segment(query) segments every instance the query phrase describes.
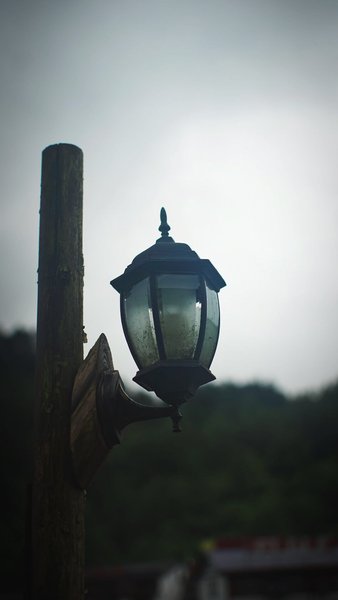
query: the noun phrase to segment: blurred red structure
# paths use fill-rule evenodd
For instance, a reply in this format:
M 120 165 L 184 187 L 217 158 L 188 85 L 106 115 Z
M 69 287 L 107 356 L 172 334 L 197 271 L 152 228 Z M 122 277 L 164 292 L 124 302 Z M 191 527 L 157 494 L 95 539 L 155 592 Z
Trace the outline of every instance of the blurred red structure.
M 87 573 L 88 600 L 119 600 L 124 597 L 130 600 L 156 600 L 157 581 L 161 578 L 172 578 L 174 572 L 180 573 L 180 568 L 190 570 L 191 575 L 195 580 L 194 585 L 189 585 L 189 576 L 186 590 L 182 590 L 182 600 L 236 600 L 258 600 L 294 600 L 297 596 L 303 600 L 338 600 L 338 538 L 332 536 L 312 537 L 273 537 L 220 538 L 211 540 L 202 545 L 203 550 L 195 565 L 201 564 L 201 568 L 194 569 L 190 566 L 165 563 L 156 563 L 92 569 Z M 220 578 L 224 584 L 219 585 Z

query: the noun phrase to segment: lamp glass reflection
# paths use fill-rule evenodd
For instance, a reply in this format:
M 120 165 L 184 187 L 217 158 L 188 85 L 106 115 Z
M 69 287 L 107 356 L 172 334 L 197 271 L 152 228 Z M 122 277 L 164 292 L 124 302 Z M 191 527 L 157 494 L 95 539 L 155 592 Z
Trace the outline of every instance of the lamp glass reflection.
M 167 359 L 193 359 L 199 335 L 201 319 L 200 284 L 200 278 L 196 275 L 184 275 L 166 274 L 157 276 L 157 293 L 159 316 L 165 354 Z
M 159 355 L 156 338 L 153 314 L 150 298 L 150 282 L 148 277 L 134 285 L 128 292 L 123 294 L 121 310 L 127 335 L 128 342 L 136 363 L 141 368 L 149 366 L 159 360 Z
M 218 294 L 206 284 L 206 301 L 207 305 L 206 310 L 206 325 L 204 338 L 199 360 L 201 364 L 207 368 L 209 368 L 213 359 L 216 349 L 219 335 L 220 319 L 220 314 Z
M 135 361 L 140 369 L 145 369 L 162 360 L 194 360 L 209 370 L 217 345 L 219 332 L 220 316 L 218 297 L 217 292 L 209 286 L 206 280 L 198 274 L 163 274 L 147 277 L 136 283 L 126 292 L 121 295 L 121 309 L 126 337 Z

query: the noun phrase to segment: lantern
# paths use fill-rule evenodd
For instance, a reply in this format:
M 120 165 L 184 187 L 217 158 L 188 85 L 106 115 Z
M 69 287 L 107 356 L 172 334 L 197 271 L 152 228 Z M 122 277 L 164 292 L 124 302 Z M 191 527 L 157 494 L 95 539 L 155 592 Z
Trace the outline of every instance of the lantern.
M 176 243 L 169 235 L 169 228 L 165 211 L 162 207 L 160 229 L 161 235 L 155 244 L 137 256 L 122 275 L 112 280 L 111 284 L 120 294 L 121 317 L 124 333 L 132 355 L 139 369 L 133 380 L 147 390 L 154 391 L 159 398 L 170 405 L 177 406 L 189 399 L 200 386 L 215 379 L 209 368 L 215 352 L 219 336 L 220 316 L 218 297 L 219 290 L 226 285 L 223 279 L 208 259 L 202 259 L 184 243 Z

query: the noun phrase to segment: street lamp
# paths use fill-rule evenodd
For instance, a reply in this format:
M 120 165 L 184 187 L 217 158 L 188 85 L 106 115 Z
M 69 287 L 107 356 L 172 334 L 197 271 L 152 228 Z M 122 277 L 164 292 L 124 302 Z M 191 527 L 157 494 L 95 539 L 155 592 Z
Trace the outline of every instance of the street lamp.
M 182 416 L 178 409 L 180 405 L 190 399 L 200 386 L 215 379 L 209 368 L 215 352 L 219 335 L 220 318 L 218 292 L 226 283 L 209 260 L 200 258 L 187 244 L 175 242 L 170 236 L 166 213 L 162 207 L 160 230 L 161 236 L 154 245 L 138 255 L 120 276 L 111 281 L 112 286 L 120 293 L 121 319 L 127 343 L 139 369 L 133 380 L 147 390 L 152 391 L 168 406 L 153 406 L 140 404 L 128 396 L 119 373 L 114 367 L 110 350 L 106 337 L 102 334 L 79 369 L 74 382 L 72 397 L 71 445 L 74 473 L 78 483 L 83 488 L 87 487 L 110 448 L 119 443 L 122 431 L 129 423 L 163 417 L 172 417 L 174 433 L 181 431 L 179 425 Z
M 115 368 L 106 336 L 102 334 L 83 361 L 83 276 L 82 233 L 83 159 L 82 149 L 70 144 L 57 144 L 48 147 L 43 151 L 41 188 L 38 288 L 36 396 L 35 401 L 35 452 L 31 507 L 31 518 L 27 546 L 31 548 L 31 580 L 29 586 L 33 600 L 81 600 L 84 594 L 84 535 L 85 491 L 112 447 L 120 442 L 120 433 L 128 423 L 160 417 L 172 417 L 175 431 L 179 431 L 179 405 L 189 399 L 201 385 L 215 379 L 209 369 L 217 344 L 219 329 L 219 310 L 217 293 L 226 283 L 209 261 L 200 259 L 186 244 L 175 243 L 170 236 L 165 211 L 161 210 L 161 238 L 147 250 L 136 257 L 125 273 L 111 282 L 121 295 L 121 310 L 123 326 L 130 349 L 139 369 L 134 380 L 147 390 L 153 390 L 168 406 L 152 406 L 136 403 L 126 394 L 119 373 Z
M 154 245 L 138 255 L 120 276 L 112 280 L 111 284 L 120 294 L 121 319 L 126 339 L 132 355 L 139 369 L 133 380 L 147 390 L 154 391 L 159 398 L 171 406 L 177 407 L 194 395 L 198 387 L 215 379 L 209 368 L 215 352 L 219 336 L 220 316 L 218 297 L 219 290 L 227 284 L 209 260 L 200 258 L 187 244 L 175 242 L 169 235 L 170 228 L 167 222 L 166 210 L 162 207 L 160 215 L 161 223 L 159 228 L 161 236 Z

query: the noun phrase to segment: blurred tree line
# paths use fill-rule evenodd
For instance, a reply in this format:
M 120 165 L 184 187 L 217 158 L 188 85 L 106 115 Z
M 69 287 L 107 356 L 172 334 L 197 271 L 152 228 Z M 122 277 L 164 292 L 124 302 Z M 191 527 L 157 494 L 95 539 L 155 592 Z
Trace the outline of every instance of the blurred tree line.
M 290 399 L 272 386 L 259 383 L 240 385 L 225 383 L 202 387 L 195 399 L 183 407 L 182 434 L 172 434 L 170 419 L 130 425 L 124 432 L 122 445 L 114 448 L 88 491 L 87 502 L 87 563 L 92 565 L 148 561 L 160 559 L 186 559 L 195 553 L 201 541 L 214 537 L 250 535 L 295 535 L 338 534 L 338 383 L 329 386 L 319 392 Z M 34 336 L 19 331 L 9 336 L 0 335 L 0 429 L 2 466 L 1 527 L 2 573 L 16 577 L 24 563 L 26 487 L 31 479 L 32 461 L 34 367 Z M 136 400 L 144 400 L 141 393 Z

